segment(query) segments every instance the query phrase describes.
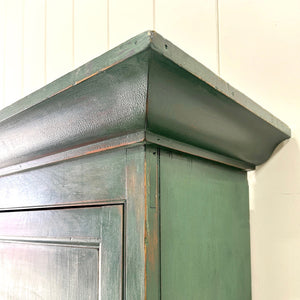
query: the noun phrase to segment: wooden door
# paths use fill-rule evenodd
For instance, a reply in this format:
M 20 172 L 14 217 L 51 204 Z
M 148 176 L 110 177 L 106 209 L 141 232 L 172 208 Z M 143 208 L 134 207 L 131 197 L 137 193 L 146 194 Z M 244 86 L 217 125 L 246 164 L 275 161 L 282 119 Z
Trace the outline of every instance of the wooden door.
M 45 299 L 70 299 L 74 300 L 93 299 L 111 300 L 122 298 L 122 231 L 123 205 L 105 206 L 76 208 L 42 209 L 22 211 L 0 212 L 0 299 L 20 299 L 24 300 Z

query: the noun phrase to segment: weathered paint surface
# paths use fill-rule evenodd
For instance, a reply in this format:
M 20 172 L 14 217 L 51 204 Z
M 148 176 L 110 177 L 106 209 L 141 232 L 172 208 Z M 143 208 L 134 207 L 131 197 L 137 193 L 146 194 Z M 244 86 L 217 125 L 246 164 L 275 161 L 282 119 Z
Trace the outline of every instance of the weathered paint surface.
M 102 72 L 33 106 L 21 112 L 17 115 L 0 122 L 0 168 L 38 158 L 89 144 L 139 131 L 144 128 L 146 109 L 148 54 L 144 52 L 116 65 L 108 70 Z
M 122 296 L 122 224 L 123 213 L 122 206 L 113 206 L 86 208 L 76 208 L 26 211 L 16 212 L 0 212 L 0 299 L 79 299 L 109 299 L 120 300 Z
M 250 248 L 248 198 L 248 190 L 246 173 L 239 170 L 196 158 L 163 151 L 161 151 L 160 162 L 161 199 L 161 275 L 162 299 L 167 300 L 179 299 L 200 300 L 251 300 Z
M 198 154 L 214 160 L 218 157 L 223 163 L 232 164 L 232 158 L 239 167 L 248 169 L 265 162 L 279 143 L 290 137 L 290 130 L 287 126 L 242 94 L 231 87 L 216 75 L 172 44 L 153 32 L 147 32 L 138 36 L 66 75 L 0 112 L 0 167 L 6 167 L 90 144 L 140 131 L 149 131 L 175 141 L 172 145 L 179 151 L 181 143 L 203 149 Z
M 144 234 L 145 230 L 144 226 L 145 222 L 145 191 L 144 187 L 145 153 L 144 146 L 139 146 L 126 150 L 126 191 L 127 189 L 125 212 L 125 261 L 124 260 L 125 274 L 124 282 L 125 290 L 125 299 L 136 300 L 145 299 L 145 266 L 144 243 Z
M 87 204 L 92 201 L 105 202 L 125 199 L 126 194 L 125 181 L 125 172 L 126 150 L 122 148 L 111 152 L 106 152 L 102 154 L 89 155 L 78 159 L 63 161 L 62 162 L 9 175 L 0 177 L 0 209 L 11 209 L 21 207 L 40 207 L 60 205 L 72 205 Z
M 172 61 L 168 60 L 163 56 L 153 52 L 149 67 L 149 99 L 147 121 L 147 129 L 154 133 L 195 146 L 242 161 L 251 165 L 256 165 L 266 161 L 278 144 L 290 136 L 267 122 L 264 118 L 260 118 L 249 109 L 220 92 L 213 86 L 197 78 Z
M 68 266 L 81 260 L 92 284 L 87 298 L 97 298 L 97 285 L 104 299 L 151 300 L 163 299 L 250 300 L 250 259 L 247 173 L 209 160 L 245 169 L 253 168 L 267 159 L 277 144 L 290 136 L 289 128 L 169 42 L 153 32 L 147 32 L 127 42 L 0 112 L 0 218 L 3 246 L 0 239 L 0 266 L 8 271 L 12 261 L 14 277 L 21 262 L 10 256 L 11 251 L 24 257 L 30 274 L 35 257 L 39 257 L 36 267 L 46 273 L 46 277 L 64 278 L 67 285 L 74 283 Z M 77 278 L 77 291 L 69 289 L 70 295 L 61 290 L 57 291 L 60 298 L 82 298 L 85 276 Z M 10 284 L 20 284 L 16 278 L 3 286 L 4 298 L 16 289 L 10 289 Z M 63 234 L 81 224 L 86 231 L 78 237 L 75 233 Z M 49 243 L 58 247 L 54 254 L 47 251 Z M 35 279 L 20 282 L 30 289 Z M 97 247 L 92 240 L 82 242 L 81 238 L 100 239 Z M 115 211 L 104 222 L 100 220 L 108 211 Z M 91 224 L 92 215 L 99 211 L 100 218 Z M 90 216 L 77 216 L 75 211 L 90 212 Z M 86 256 L 83 249 L 77 249 L 78 244 L 81 248 L 93 247 Z M 89 236 L 96 227 L 99 236 Z M 97 273 L 96 263 L 99 268 L 99 282 L 95 280 Z M 57 212 L 62 212 L 59 218 L 50 218 Z M 61 250 L 66 243 L 70 251 Z M 19 243 L 15 250 L 9 244 Z M 42 292 L 43 298 L 54 298 Z M 189 157 L 178 152 L 190 153 Z M 31 299 L 31 293 L 23 299 Z M 48 259 L 50 265 L 43 264 Z M 163 149 L 172 149 L 173 153 Z
M 159 148 L 147 144 L 146 150 L 145 165 L 145 262 L 146 266 L 145 291 L 147 300 L 155 300 L 160 299 L 160 229 L 159 214 L 160 210 L 159 197 L 159 184 L 160 186 L 159 177 Z

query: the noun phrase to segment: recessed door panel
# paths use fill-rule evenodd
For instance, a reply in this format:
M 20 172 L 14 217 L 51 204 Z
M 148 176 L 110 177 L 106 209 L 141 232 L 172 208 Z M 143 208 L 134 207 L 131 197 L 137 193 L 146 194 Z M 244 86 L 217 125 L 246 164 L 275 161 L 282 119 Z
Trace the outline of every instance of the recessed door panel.
M 83 247 L 77 247 L 61 245 L 45 244 L 0 243 L 0 249 L 1 253 L 0 260 L 1 268 L 0 299 L 72 299 L 76 300 L 85 299 L 99 299 L 98 294 L 100 290 L 98 287 L 98 271 L 99 249 L 94 249 Z
M 121 299 L 122 293 L 122 205 L 112 206 L 65 209 L 38 210 L 18 212 L 0 212 L 0 299 L 31 299 L 75 299 Z

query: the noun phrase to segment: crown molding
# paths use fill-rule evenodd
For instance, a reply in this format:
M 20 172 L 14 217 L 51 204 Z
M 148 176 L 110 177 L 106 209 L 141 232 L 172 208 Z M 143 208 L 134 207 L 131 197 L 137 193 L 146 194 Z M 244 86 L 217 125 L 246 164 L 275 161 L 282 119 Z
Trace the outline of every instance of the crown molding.
M 29 95 L 0 112 L 0 164 L 2 168 L 33 160 L 108 140 L 120 138 L 136 132 L 145 132 L 145 142 L 160 144 L 165 147 L 203 157 L 245 169 L 251 169 L 264 162 L 269 158 L 276 146 L 291 135 L 290 129 L 285 124 L 227 83 L 194 59 L 155 32 L 149 31 L 135 37 Z M 156 141 L 157 135 L 164 143 Z

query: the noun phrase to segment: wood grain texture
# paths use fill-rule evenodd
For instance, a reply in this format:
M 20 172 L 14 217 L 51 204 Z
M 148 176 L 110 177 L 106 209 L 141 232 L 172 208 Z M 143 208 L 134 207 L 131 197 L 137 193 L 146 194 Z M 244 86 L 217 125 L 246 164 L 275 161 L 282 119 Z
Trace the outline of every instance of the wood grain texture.
M 125 188 L 125 168 L 126 154 L 125 149 L 115 151 L 87 156 L 81 159 L 77 159 L 39 168 L 2 177 L 0 177 L 0 209 L 27 207 L 62 205 L 67 205 L 100 201 L 107 202 L 111 200 L 118 201 L 125 199 L 126 195 Z
M 189 156 L 181 155 L 161 150 L 160 162 L 161 196 L 161 275 L 162 299 L 188 299 L 192 300 L 205 299 L 215 299 L 230 300 L 251 299 L 250 252 L 250 242 L 247 176 L 245 172 Z
M 122 295 L 122 224 L 123 206 L 108 206 L 106 207 L 70 209 L 37 210 L 33 211 L 13 212 L 0 213 L 0 275 L 1 279 L 0 286 L 0 294 L 2 299 L 69 299 L 121 299 Z M 98 246 L 89 246 L 91 240 Z M 23 237 L 23 242 L 18 238 Z
M 12 174 L 21 172 L 27 170 L 65 161 L 66 160 L 74 159 L 78 158 L 82 156 L 105 152 L 108 151 L 119 148 L 135 146 L 138 144 L 145 144 L 145 134 L 142 130 L 141 132 L 137 132 L 123 136 L 101 141 L 97 143 L 90 144 L 76 148 L 71 149 L 29 161 L 15 165 L 9 166 L 5 168 L 0 168 L 0 177 Z
M 86 249 L 74 247 L 59 247 L 37 244 L 39 245 L 6 243 L 0 243 L 0 256 L 1 272 L 0 295 L 2 299 L 50 299 L 72 299 L 76 300 L 85 299 L 98 299 L 98 268 L 97 264 L 98 258 L 98 251 L 94 249 Z
M 124 297 L 125 299 L 136 300 L 145 299 L 145 278 L 146 274 L 145 259 L 145 190 L 145 179 L 144 175 L 145 167 L 145 153 L 144 146 L 139 146 L 127 150 L 126 176 L 127 198 L 125 209 L 125 231 L 124 233 L 126 238 L 125 242 L 124 281 L 125 292 Z
M 238 168 L 246 170 L 251 170 L 255 168 L 255 165 L 239 160 L 211 151 L 203 149 L 199 147 L 195 146 L 172 139 L 147 131 L 146 134 L 146 139 L 148 143 L 159 145 L 161 147 L 176 150 L 188 154 L 221 163 Z
M 153 300 L 161 299 L 161 280 L 160 241 L 160 165 L 159 161 L 160 155 L 160 150 L 158 147 L 151 145 L 146 145 L 145 170 L 145 245 L 145 261 L 146 265 L 145 284 L 145 289 L 146 299 Z

